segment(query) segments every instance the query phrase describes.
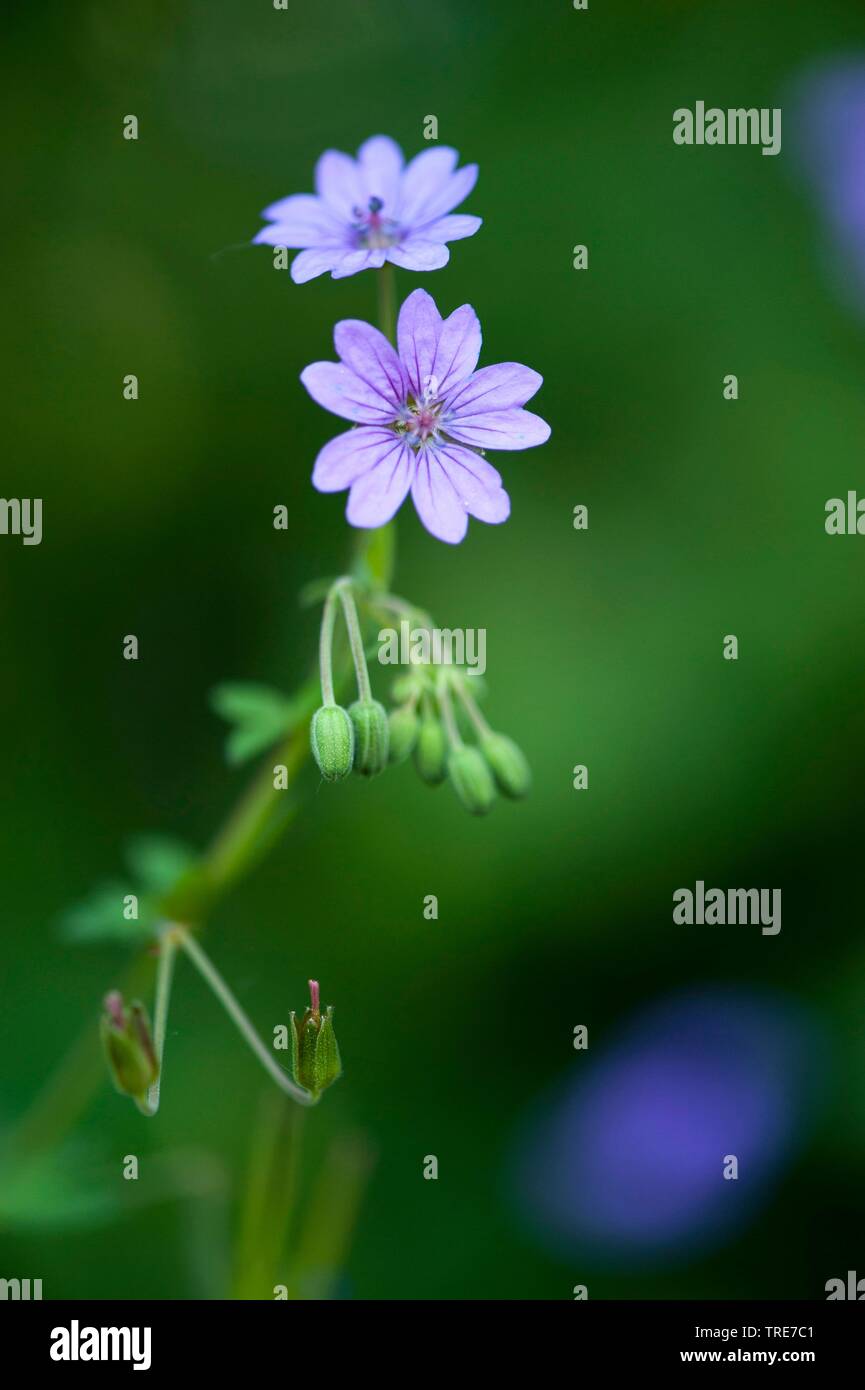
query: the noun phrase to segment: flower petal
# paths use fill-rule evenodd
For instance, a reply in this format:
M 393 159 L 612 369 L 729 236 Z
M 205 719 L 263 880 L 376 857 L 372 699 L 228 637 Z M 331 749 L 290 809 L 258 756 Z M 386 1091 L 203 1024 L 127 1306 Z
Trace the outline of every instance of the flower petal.
M 447 402 L 448 410 L 461 419 L 466 414 L 485 413 L 521 406 L 537 392 L 544 381 L 540 374 L 520 364 L 514 363 L 504 363 L 483 368 L 456 389 Z
M 382 201 L 386 215 L 393 217 L 397 215 L 402 172 L 404 163 L 403 152 L 394 140 L 386 136 L 375 136 L 366 141 L 358 151 L 358 161 L 364 194 L 363 207 L 367 209 L 370 198 L 377 197 Z
M 324 408 L 342 418 L 363 424 L 390 424 L 394 418 L 394 411 L 377 392 L 373 390 L 343 363 L 317 362 L 305 368 L 301 374 L 301 381 L 314 400 Z
M 401 243 L 390 247 L 387 252 L 387 259 L 401 268 L 413 271 L 428 271 L 442 268 L 449 260 L 449 250 L 444 243 L 432 242 L 419 237 L 410 237 Z
M 454 214 L 440 217 L 418 229 L 419 234 L 430 241 L 445 242 L 466 238 L 473 235 L 482 225 L 482 219 L 476 216 L 461 214 Z
M 392 417 L 394 420 L 405 399 L 407 388 L 407 379 L 399 358 L 384 334 L 367 323 L 357 320 L 343 320 L 336 325 L 334 332 L 335 348 L 342 361 L 392 408 Z
M 426 448 L 417 456 L 415 476 L 412 485 L 412 497 L 419 516 L 426 529 L 436 538 L 451 544 L 459 543 L 465 536 L 468 523 L 467 514 L 454 485 L 432 451 Z
M 404 209 L 401 217 L 402 225 L 417 230 L 425 229 L 429 223 L 449 213 L 466 198 L 475 186 L 478 175 L 478 166 L 472 163 L 450 175 L 435 188 L 430 187 L 427 193 L 412 209 L 410 213 Z
M 333 267 L 332 278 L 337 279 L 345 278 L 366 269 L 377 269 L 383 266 L 387 253 L 381 249 L 352 249 L 343 251 L 340 258 Z
M 343 256 L 343 249 L 337 248 L 320 248 L 302 250 L 294 259 L 291 266 L 291 277 L 296 284 L 304 283 L 330 270 Z
M 536 446 L 545 443 L 552 433 L 550 427 L 542 418 L 531 412 L 520 408 L 467 415 L 447 422 L 445 429 L 450 436 L 474 447 L 504 450 L 517 450 Z
M 358 478 L 351 487 L 346 513 L 348 522 L 355 527 L 377 527 L 389 522 L 403 502 L 410 488 L 414 472 L 414 454 L 402 438 L 392 434 L 390 448 L 371 469 Z
M 348 431 L 335 437 L 324 446 L 317 456 L 312 475 L 313 486 L 319 491 L 327 493 L 341 491 L 355 483 L 359 477 L 373 469 L 391 454 L 396 437 L 392 430 L 376 426 L 363 426 Z
M 405 300 L 400 310 L 397 328 L 398 352 L 407 374 L 410 385 L 416 396 L 422 394 L 433 372 L 433 366 L 442 323 L 441 317 L 433 299 L 425 290 L 416 289 Z
M 317 194 L 340 220 L 346 222 L 354 222 L 353 209 L 362 203 L 363 188 L 358 165 L 350 156 L 340 151 L 328 150 L 320 156 L 315 169 L 315 186 Z
M 482 343 L 481 329 L 476 313 L 470 305 L 463 305 L 442 322 L 431 373 L 435 379 L 434 394 L 438 396 L 454 389 L 475 371 Z
M 403 174 L 401 184 L 399 215 L 402 222 L 408 224 L 415 222 L 422 208 L 437 196 L 453 174 L 458 158 L 457 150 L 444 146 L 436 146 L 420 153 L 409 162 Z
M 271 227 L 263 229 L 254 240 L 297 248 L 327 245 L 345 245 L 345 227 L 321 200 L 313 195 L 301 194 L 287 197 L 271 205 L 263 211 L 262 217 L 278 226 L 279 236 L 275 239 L 271 234 L 276 230 Z
M 437 449 L 435 455 L 447 475 L 464 509 L 471 515 L 487 523 L 497 524 L 506 520 L 510 513 L 510 499 L 501 486 L 501 477 L 493 467 L 471 450 L 448 444 Z

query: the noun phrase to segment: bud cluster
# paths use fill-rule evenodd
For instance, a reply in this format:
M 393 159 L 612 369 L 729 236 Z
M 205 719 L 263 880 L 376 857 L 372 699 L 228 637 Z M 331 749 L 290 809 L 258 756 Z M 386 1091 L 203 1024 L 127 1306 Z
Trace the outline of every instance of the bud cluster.
M 468 687 L 466 676 L 456 668 L 416 667 L 395 682 L 393 693 L 397 705 L 389 714 L 391 733 L 391 762 L 405 761 L 411 754 L 419 777 L 431 787 L 449 779 L 462 805 L 472 814 L 483 815 L 491 809 L 497 793 L 516 800 L 528 794 L 531 778 L 527 761 L 516 743 L 505 735 L 492 730 L 483 718 Z M 477 689 L 478 677 L 474 677 L 472 686 Z M 466 743 L 464 734 L 476 739 Z
M 472 814 L 484 814 L 490 810 L 498 793 L 515 800 L 527 795 L 531 779 L 528 763 L 514 740 L 489 728 L 473 697 L 483 682 L 476 674 L 469 680 L 463 669 L 414 659 L 409 670 L 397 679 L 392 690 L 394 705 L 388 713 L 372 693 L 351 581 L 339 579 L 329 592 L 322 621 L 321 654 L 322 704 L 311 721 L 311 746 L 318 767 L 325 781 L 340 781 L 353 771 L 368 778 L 380 774 L 388 764 L 401 763 L 412 757 L 420 778 L 432 787 L 449 779 L 462 805 Z M 333 692 L 332 647 L 337 602 L 341 604 L 346 621 L 358 685 L 358 698 L 346 709 L 336 703 Z
M 353 771 L 366 778 L 376 777 L 387 767 L 389 754 L 389 728 L 386 710 L 372 695 L 357 613 L 349 582 L 341 579 L 332 588 L 327 598 L 323 617 L 320 655 L 323 705 L 314 713 L 310 727 L 310 738 L 313 755 L 323 778 L 331 782 L 341 781 Z M 335 701 L 332 671 L 332 650 L 336 604 L 340 602 L 348 631 L 358 688 L 358 698 L 346 709 Z

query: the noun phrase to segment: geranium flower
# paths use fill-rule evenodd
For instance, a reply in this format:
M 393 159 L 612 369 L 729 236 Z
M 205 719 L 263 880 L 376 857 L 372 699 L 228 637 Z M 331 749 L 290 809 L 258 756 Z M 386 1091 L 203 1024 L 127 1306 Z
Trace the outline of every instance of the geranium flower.
M 334 149 L 323 153 L 315 168 L 316 195 L 304 194 L 291 195 L 267 207 L 261 215 L 270 223 L 255 236 L 254 242 L 302 249 L 291 265 L 292 279 L 301 284 L 329 270 L 333 278 L 344 278 L 366 269 L 382 267 L 386 260 L 413 272 L 441 269 L 449 259 L 447 242 L 472 236 L 482 224 L 479 217 L 451 213 L 473 190 L 479 169 L 473 164 L 456 170 L 458 153 L 441 145 L 421 152 L 406 167 L 401 149 L 389 136 L 374 136 L 359 148 L 357 160 Z
M 390 521 L 410 491 L 420 519 L 431 534 L 444 542 L 459 543 L 465 536 L 469 515 L 494 525 L 507 519 L 511 506 L 498 472 L 476 450 L 489 448 L 515 451 L 545 442 L 551 433 L 545 421 L 521 407 L 542 385 L 542 376 L 527 367 L 510 362 L 476 370 L 481 344 L 481 329 L 474 309 L 464 304 L 443 321 L 431 296 L 419 288 L 406 299 L 398 317 L 398 353 L 379 330 L 362 321 L 346 320 L 335 325 L 334 340 L 340 362 L 315 362 L 301 373 L 302 382 L 318 405 L 359 426 L 331 440 L 319 453 L 311 479 L 322 493 L 350 489 L 346 518 L 354 527 L 373 528 Z

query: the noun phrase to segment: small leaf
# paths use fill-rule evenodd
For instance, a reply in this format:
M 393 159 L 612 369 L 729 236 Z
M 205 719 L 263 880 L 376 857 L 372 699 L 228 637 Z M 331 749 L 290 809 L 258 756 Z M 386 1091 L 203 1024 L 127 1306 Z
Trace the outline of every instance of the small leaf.
M 299 605 L 304 608 L 312 607 L 324 602 L 330 590 L 336 581 L 336 577 L 314 580 L 304 585 L 299 594 Z
M 229 764 L 236 765 L 249 759 L 270 747 L 294 729 L 305 715 L 305 704 L 288 699 L 280 692 L 270 687 L 249 683 L 223 683 L 212 690 L 210 700 L 211 706 L 218 715 L 235 726 L 229 733 L 226 743 L 226 757 Z
M 93 1151 L 73 1141 L 58 1149 L 35 1154 L 26 1164 L 4 1163 L 0 1169 L 0 1225 L 23 1232 L 36 1230 L 91 1227 L 115 1220 L 122 1209 L 124 1184 L 112 1181 L 108 1167 L 97 1161 Z
M 140 920 L 127 920 L 124 916 L 124 899 L 131 892 L 129 884 L 110 882 L 99 885 L 84 899 L 63 912 L 58 923 L 60 935 L 68 941 L 79 943 L 116 942 L 128 945 L 139 945 L 152 935 L 153 917 L 139 904 Z
M 147 834 L 134 837 L 126 846 L 126 859 L 137 883 L 145 894 L 162 895 L 173 887 L 195 865 L 197 857 L 194 851 L 184 843 L 172 837 L 155 834 Z

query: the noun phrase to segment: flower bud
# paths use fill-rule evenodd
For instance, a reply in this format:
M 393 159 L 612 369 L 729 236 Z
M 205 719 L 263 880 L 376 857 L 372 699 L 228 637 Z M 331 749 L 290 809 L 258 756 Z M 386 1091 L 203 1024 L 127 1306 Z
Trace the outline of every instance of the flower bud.
M 390 712 L 388 720 L 389 724 L 389 758 L 392 763 L 402 763 L 410 754 L 417 740 L 420 720 L 414 707 L 408 705 Z
M 387 767 L 389 743 L 389 731 L 386 711 L 380 702 L 371 699 L 355 701 L 348 709 L 354 728 L 355 737 L 354 770 L 364 777 L 375 777 Z
M 354 725 L 347 711 L 339 705 L 321 706 L 315 713 L 311 722 L 310 733 L 312 751 L 322 776 L 327 781 L 335 782 L 345 778 L 352 770 L 355 748 Z
M 322 1017 L 319 1002 L 319 983 L 311 980 L 309 984 L 311 1003 L 299 1020 L 293 1011 L 290 1016 L 290 1030 L 292 1049 L 292 1072 L 295 1082 L 317 1097 L 341 1075 L 341 1062 L 332 1022 L 333 1008 L 329 1006 Z
M 149 1087 L 155 1083 L 159 1074 L 159 1066 L 151 1036 L 149 1021 L 144 1006 L 135 1001 L 126 1010 L 121 993 L 114 991 L 105 996 L 103 1014 L 100 1025 L 100 1032 L 103 1048 L 112 1078 L 118 1091 L 142 1101 Z
M 489 812 L 495 797 L 495 786 L 490 769 L 477 747 L 461 745 L 450 751 L 447 762 L 447 770 L 459 798 L 466 809 L 472 814 L 481 815 Z
M 430 785 L 436 785 L 443 781 L 446 775 L 446 737 L 442 725 L 434 715 L 426 713 L 421 720 L 414 752 L 415 765 L 421 778 Z
M 482 737 L 480 743 L 481 750 L 491 768 L 498 788 L 505 795 L 514 799 L 519 799 L 528 793 L 531 783 L 531 773 L 527 760 L 518 745 L 508 737 L 500 733 L 490 732 Z

